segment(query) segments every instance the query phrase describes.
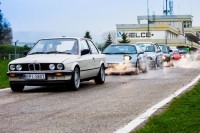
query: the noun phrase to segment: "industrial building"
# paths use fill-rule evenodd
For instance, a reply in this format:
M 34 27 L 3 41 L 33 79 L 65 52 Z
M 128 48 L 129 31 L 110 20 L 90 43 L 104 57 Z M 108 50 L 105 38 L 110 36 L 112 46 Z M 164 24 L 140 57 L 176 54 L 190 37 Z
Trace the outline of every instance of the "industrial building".
M 129 43 L 146 42 L 152 42 L 160 44 L 166 44 L 170 46 L 177 47 L 189 47 L 192 49 L 196 49 L 200 48 L 200 27 L 194 27 L 192 26 L 193 16 L 189 15 L 173 15 L 173 2 L 174 1 L 170 0 L 169 3 L 170 10 L 168 10 L 166 6 L 166 10 L 163 10 L 163 15 L 142 16 L 138 16 L 137 19 L 138 23 L 136 24 L 118 24 L 116 25 L 117 31 L 117 42 L 122 39 L 121 37 L 122 33 L 126 33 L 126 34 L 128 38 L 131 42 Z M 167 0 L 166 1 L 166 5 L 167 5 Z

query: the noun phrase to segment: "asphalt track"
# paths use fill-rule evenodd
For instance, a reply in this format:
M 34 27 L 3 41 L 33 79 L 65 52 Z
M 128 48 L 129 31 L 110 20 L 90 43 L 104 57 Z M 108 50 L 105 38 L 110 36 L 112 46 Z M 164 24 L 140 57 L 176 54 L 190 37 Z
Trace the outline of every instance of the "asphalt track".
M 110 75 L 106 77 L 106 83 L 102 85 L 95 85 L 94 81 L 86 82 L 82 82 L 80 90 L 75 92 L 69 91 L 65 88 L 57 86 L 53 87 L 26 87 L 24 92 L 20 93 L 13 93 L 9 88 L 0 92 L 0 130 L 2 133 L 13 132 L 27 133 L 28 132 L 37 132 L 41 133 L 48 132 L 59 132 L 70 133 L 74 132 L 93 133 L 97 132 L 100 133 L 111 133 L 116 131 L 129 123 L 154 105 L 175 93 L 179 89 L 183 87 L 189 83 L 200 74 L 199 63 L 197 63 L 190 66 L 165 67 L 164 69 L 152 70 L 147 73 L 138 75 L 118 75 L 112 76 Z

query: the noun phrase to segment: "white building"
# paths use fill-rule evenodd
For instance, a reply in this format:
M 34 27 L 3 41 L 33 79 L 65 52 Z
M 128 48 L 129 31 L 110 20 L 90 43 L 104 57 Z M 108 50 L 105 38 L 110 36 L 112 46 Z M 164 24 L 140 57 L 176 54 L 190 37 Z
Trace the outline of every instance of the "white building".
M 192 27 L 192 21 L 193 17 L 190 15 L 168 15 L 170 16 L 164 15 L 155 15 L 151 16 L 137 16 L 138 24 L 118 24 L 116 25 L 117 29 L 117 42 L 121 39 L 121 35 L 123 32 L 127 34 L 128 38 L 131 42 L 129 43 L 144 42 L 152 42 L 160 44 L 166 44 L 170 46 L 176 46 L 178 47 L 183 46 L 187 46 L 193 48 L 200 48 L 200 27 Z

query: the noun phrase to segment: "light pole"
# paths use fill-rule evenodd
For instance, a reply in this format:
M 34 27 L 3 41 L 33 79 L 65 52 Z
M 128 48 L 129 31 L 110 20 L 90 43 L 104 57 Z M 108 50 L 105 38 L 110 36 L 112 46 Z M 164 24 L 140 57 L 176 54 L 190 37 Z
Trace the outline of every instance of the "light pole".
M 15 57 L 16 60 L 16 50 L 17 42 L 19 41 L 18 39 L 15 43 L 14 51 Z
M 149 18 L 149 1 L 147 0 L 147 37 L 150 37 L 150 31 L 149 33 L 150 28 L 149 23 L 150 23 Z
M 149 1 L 147 0 L 147 17 L 148 21 L 147 19 L 148 25 L 148 33 L 149 31 Z

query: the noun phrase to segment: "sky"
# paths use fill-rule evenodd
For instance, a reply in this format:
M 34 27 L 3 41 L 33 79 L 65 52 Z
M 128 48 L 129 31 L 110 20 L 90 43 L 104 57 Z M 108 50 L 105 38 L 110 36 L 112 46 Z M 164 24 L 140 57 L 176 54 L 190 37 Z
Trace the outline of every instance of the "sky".
M 13 42 L 17 40 L 24 42 L 35 42 L 40 39 L 45 38 L 65 36 L 73 36 L 80 37 L 84 36 L 86 31 L 89 31 L 92 37 L 94 42 L 102 43 L 104 41 L 102 36 L 105 36 L 105 32 L 116 31 L 116 24 L 137 24 L 137 16 L 142 15 L 147 15 L 147 0 L 0 0 L 1 2 L 0 8 L 5 17 L 11 25 L 11 27 L 13 30 Z M 200 15 L 199 10 L 200 0 L 174 0 L 174 15 L 193 15 L 193 26 L 200 26 Z M 162 15 L 163 9 L 163 0 L 149 0 L 149 14 Z

